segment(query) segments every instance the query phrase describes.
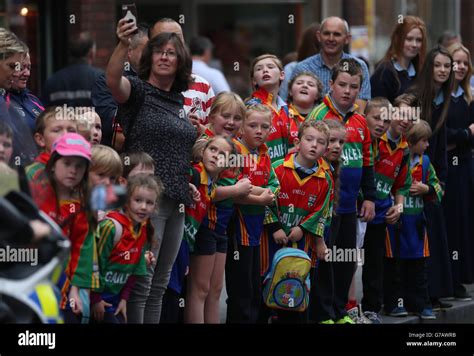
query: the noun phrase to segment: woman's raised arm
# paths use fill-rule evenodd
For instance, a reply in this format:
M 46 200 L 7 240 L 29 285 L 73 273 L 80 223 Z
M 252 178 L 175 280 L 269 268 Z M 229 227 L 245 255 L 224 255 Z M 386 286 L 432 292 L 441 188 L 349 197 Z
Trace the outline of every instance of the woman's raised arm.
M 127 101 L 130 96 L 131 90 L 131 86 L 129 81 L 126 77 L 122 76 L 125 62 L 127 58 L 128 48 L 132 34 L 137 28 L 135 23 L 128 23 L 124 18 L 118 21 L 117 30 L 117 35 L 120 41 L 116 47 L 110 59 L 106 69 L 106 83 L 110 90 L 115 100 L 119 103 L 123 103 Z

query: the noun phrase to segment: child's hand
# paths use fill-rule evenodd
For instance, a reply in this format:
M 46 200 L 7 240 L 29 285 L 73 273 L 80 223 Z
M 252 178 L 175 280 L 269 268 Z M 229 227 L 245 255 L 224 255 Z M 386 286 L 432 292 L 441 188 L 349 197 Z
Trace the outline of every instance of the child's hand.
M 321 260 L 326 261 L 327 246 L 325 243 L 324 238 L 317 237 L 316 240 L 316 250 L 317 258 Z
M 114 314 L 115 316 L 121 313 L 124 319 L 125 323 L 127 323 L 127 302 L 125 299 L 121 299 L 119 303 L 115 313 Z
M 279 229 L 273 233 L 273 237 L 276 244 L 285 244 L 288 242 L 288 238 L 285 233 L 283 229 Z
M 272 191 L 270 189 L 266 189 L 260 196 L 261 201 L 262 205 L 273 205 L 273 202 L 274 204 L 276 198 Z
M 148 251 L 145 252 L 145 258 L 147 266 L 149 266 L 155 263 L 156 261 L 156 257 L 155 259 L 153 252 L 148 250 Z
M 429 191 L 429 186 L 421 182 L 417 181 L 413 182 L 410 188 L 410 195 L 415 196 L 427 194 Z
M 72 311 L 75 315 L 79 315 L 82 314 L 83 308 L 82 302 L 79 295 L 79 288 L 75 286 L 71 286 L 70 291 L 68 296 L 69 304 L 69 305 Z
M 364 200 L 361 207 L 360 212 L 360 217 L 362 222 L 368 222 L 372 220 L 375 216 L 375 206 L 374 202 L 368 200 Z
M 402 212 L 402 207 L 404 206 L 395 205 L 391 207 L 390 207 L 387 212 L 385 218 L 386 222 L 389 224 L 395 224 L 399 219 Z
M 237 191 L 237 195 L 240 196 L 245 196 L 249 195 L 252 191 L 253 186 L 248 178 L 246 178 L 239 180 L 235 185 L 235 187 Z
M 200 200 L 200 193 L 194 184 L 190 183 L 189 184 L 189 193 L 191 196 L 194 202 L 199 202 Z
M 204 126 L 200 124 L 199 117 L 199 116 L 194 113 L 190 113 L 189 112 L 188 117 L 193 125 L 196 129 L 198 134 L 197 133 L 198 138 L 205 130 Z
M 92 305 L 92 315 L 95 321 L 102 322 L 104 318 L 105 308 L 105 307 L 109 307 L 113 305 L 111 304 L 110 304 L 102 300 L 101 301 L 97 303 Z
M 297 242 L 302 238 L 304 234 L 302 229 L 298 226 L 295 227 L 293 227 L 290 231 L 290 235 L 289 233 L 288 238 L 290 241 Z

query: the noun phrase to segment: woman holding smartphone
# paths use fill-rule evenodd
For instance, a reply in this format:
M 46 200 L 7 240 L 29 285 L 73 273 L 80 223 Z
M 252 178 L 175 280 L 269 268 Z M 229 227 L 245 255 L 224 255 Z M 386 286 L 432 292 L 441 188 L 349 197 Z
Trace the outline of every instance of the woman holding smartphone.
M 152 250 L 157 259 L 156 265 L 150 266 L 146 277 L 137 280 L 130 296 L 128 307 L 128 321 L 134 323 L 158 323 L 160 319 L 162 299 L 168 283 L 172 266 L 179 249 L 184 228 L 184 215 L 181 208 L 189 201 L 187 174 L 190 168 L 192 147 L 197 135 L 196 129 L 184 113 L 183 106 L 184 97 L 181 93 L 187 89 L 191 79 L 192 60 L 180 39 L 175 33 L 162 33 L 150 40 L 144 50 L 140 62 L 138 78 L 122 76 L 131 35 L 136 31 L 136 22 L 128 22 L 125 18 L 118 22 L 117 35 L 120 40 L 111 57 L 106 70 L 106 81 L 114 98 L 128 114 L 123 116 L 122 125 L 126 138 L 125 146 L 128 151 L 145 151 L 156 161 L 155 173 L 163 183 L 164 193 L 159 203 L 158 212 L 152 220 L 155 230 L 154 242 L 159 241 L 159 249 L 155 246 Z

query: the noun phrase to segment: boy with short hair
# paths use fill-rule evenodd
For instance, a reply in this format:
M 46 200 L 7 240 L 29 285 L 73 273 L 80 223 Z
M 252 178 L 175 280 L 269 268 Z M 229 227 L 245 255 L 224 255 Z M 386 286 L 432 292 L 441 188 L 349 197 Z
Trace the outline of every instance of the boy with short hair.
M 404 135 L 411 126 L 414 116 L 417 99 L 413 95 L 404 94 L 395 99 L 395 108 L 393 112 L 396 115 L 391 115 L 390 125 L 386 133 L 382 135 L 378 141 L 378 153 L 375 162 L 375 174 L 376 192 L 375 209 L 376 215 L 374 219 L 368 223 L 363 245 L 365 258 L 362 275 L 363 287 L 363 294 L 362 305 L 368 318 L 375 323 L 380 321 L 379 313 L 382 305 L 383 295 L 383 276 L 385 241 L 387 224 L 395 224 L 398 220 L 403 209 L 403 198 L 408 195 L 411 182 L 408 165 L 409 157 L 408 144 Z M 393 316 L 406 315 L 406 310 L 402 307 L 386 311 Z M 391 201 L 393 195 L 395 204 Z M 403 112 L 407 115 L 398 115 Z
M 338 205 L 334 231 L 335 237 L 335 248 L 354 250 L 356 246 L 356 201 L 360 188 L 365 196 L 361 207 L 360 214 L 365 222 L 372 219 L 374 215 L 375 188 L 374 181 L 373 158 L 371 146 L 371 137 L 365 118 L 356 112 L 357 106 L 355 102 L 359 94 L 363 77 L 362 70 L 358 62 L 350 58 L 340 60 L 334 68 L 330 85 L 330 93 L 324 98 L 323 102 L 310 113 L 307 120 L 322 120 L 335 119 L 344 123 L 347 131 L 347 139 L 343 149 L 340 182 L 340 196 Z M 355 268 L 355 261 L 334 262 L 334 279 L 335 283 L 334 308 L 337 323 L 354 323 L 345 310 L 345 306 L 347 302 L 349 289 Z
M 385 277 L 389 288 L 385 289 L 385 305 L 389 308 L 395 308 L 401 300 L 408 310 L 415 312 L 423 319 L 436 319 L 432 309 L 428 291 L 427 264 L 427 258 L 430 254 L 429 250 L 427 229 L 423 211 L 424 207 L 424 199 L 434 199 L 441 203 L 443 191 L 434 169 L 427 155 L 424 155 L 430 137 L 432 133 L 430 126 L 427 122 L 421 120 L 410 129 L 407 136 L 410 152 L 410 158 L 409 162 L 412 180 L 408 196 L 405 197 L 403 211 L 400 219 L 401 225 L 389 225 L 386 240 L 386 257 L 394 262 L 388 266 L 395 266 L 397 261 L 400 268 L 400 275 L 398 276 L 395 271 L 390 271 Z M 404 291 L 400 291 L 400 280 Z
M 119 179 L 122 175 L 123 169 L 121 158 L 115 150 L 107 146 L 98 144 L 91 147 L 92 160 L 89 172 L 89 183 L 91 186 L 102 185 L 109 185 L 118 183 Z
M 267 273 L 277 250 L 286 245 L 291 247 L 292 243 L 296 243 L 298 248 L 308 253 L 311 246 L 316 246 L 315 254 L 321 259 L 324 255 L 326 248 L 324 241 L 325 226 L 330 224 L 331 217 L 332 179 L 323 158 L 329 144 L 329 128 L 323 121 L 304 121 L 299 129 L 298 136 L 295 140 L 296 153 L 290 153 L 283 159 L 276 161 L 272 164 L 281 186 L 277 202 L 278 209 L 268 209 L 265 221 L 267 232 L 262 238 L 261 252 L 263 276 Z M 278 311 L 278 322 L 307 322 L 307 312 Z
M 386 133 L 390 125 L 390 118 L 392 107 L 389 101 L 383 97 L 376 97 L 367 102 L 364 112 L 371 137 L 372 150 L 375 163 L 378 159 L 379 151 L 378 147 L 380 137 Z M 355 276 L 357 271 L 358 265 L 356 267 L 349 292 L 348 301 L 346 308 L 349 316 L 357 323 L 370 323 L 370 320 L 364 317 L 363 313 L 360 306 L 357 302 L 356 295 L 356 280 Z M 357 220 L 356 239 L 356 245 L 357 249 L 362 249 L 367 226 L 367 222 L 362 221 L 359 217 Z M 363 193 L 359 191 L 358 204 L 359 208 L 363 200 Z
M 48 108 L 39 115 L 36 121 L 36 126 L 34 134 L 34 139 L 36 143 L 42 150 L 40 154 L 35 159 L 33 163 L 26 167 L 26 174 L 30 187 L 33 199 L 37 202 L 42 200 L 47 196 L 51 194 L 51 188 L 49 184 L 49 180 L 45 171 L 46 165 L 50 157 L 53 143 L 62 136 L 67 133 L 77 133 L 77 122 L 66 117 L 66 113 L 62 112 L 63 108 L 58 106 L 53 106 Z
M 256 323 L 262 298 L 260 275 L 260 242 L 265 214 L 265 206 L 272 206 L 276 199 L 275 195 L 280 187 L 279 182 L 271 165 L 271 160 L 265 142 L 270 132 L 272 125 L 272 110 L 262 104 L 255 104 L 247 107 L 246 115 L 241 129 L 242 135 L 240 139 L 236 141 L 236 149 L 246 162 L 240 170 L 238 180 L 248 178 L 253 186 L 251 194 L 245 197 L 235 198 L 235 215 L 234 224 L 228 232 L 229 239 L 225 273 L 227 291 L 228 295 L 227 306 L 227 323 Z

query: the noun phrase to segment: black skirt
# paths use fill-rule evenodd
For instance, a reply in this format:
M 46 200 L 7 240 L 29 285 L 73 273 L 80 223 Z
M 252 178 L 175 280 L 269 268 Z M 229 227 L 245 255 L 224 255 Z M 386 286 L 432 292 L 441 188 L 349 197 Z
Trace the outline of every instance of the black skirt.
M 471 173 L 471 157 L 460 158 L 456 165 L 453 165 L 453 158 L 448 153 L 448 178 L 446 184 L 446 193 L 442 202 L 444 210 L 449 251 L 450 253 L 454 287 L 460 283 L 470 284 L 474 282 L 474 241 L 472 241 L 471 223 L 474 206 L 470 197 L 472 191 L 470 175 Z
M 453 295 L 453 291 L 450 255 L 448 246 L 443 209 L 441 204 L 433 202 L 426 202 L 424 210 L 426 218 L 430 252 L 430 256 L 428 259 L 428 276 L 429 294 L 431 298 L 449 297 Z

